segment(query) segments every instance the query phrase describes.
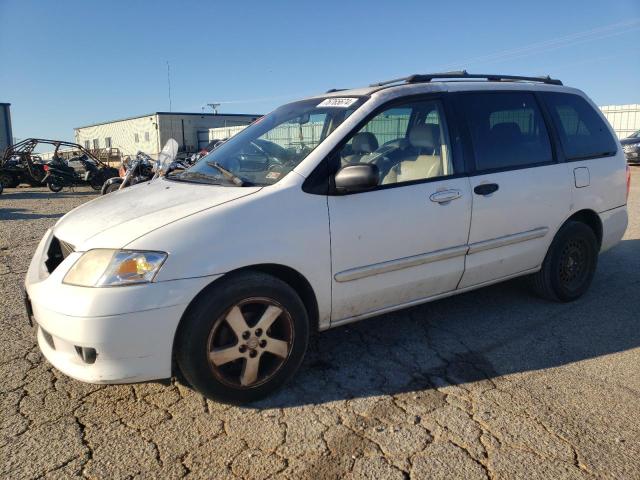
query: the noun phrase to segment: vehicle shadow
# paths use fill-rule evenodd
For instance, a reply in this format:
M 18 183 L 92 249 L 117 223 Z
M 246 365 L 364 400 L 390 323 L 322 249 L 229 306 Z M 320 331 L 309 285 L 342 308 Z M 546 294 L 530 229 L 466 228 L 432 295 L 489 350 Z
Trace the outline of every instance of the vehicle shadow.
M 0 221 L 9 220 L 34 220 L 50 218 L 59 218 L 63 216 L 66 212 L 43 214 L 45 213 L 22 213 L 25 212 L 33 212 L 29 209 L 17 208 L 0 208 Z
M 508 374 L 546 369 L 622 351 L 640 346 L 640 298 L 637 294 L 640 282 L 640 240 L 625 241 L 600 257 L 598 270 L 590 291 L 577 302 L 562 304 L 539 299 L 530 292 L 525 279 L 519 279 L 328 331 L 314 337 L 305 361 L 296 377 L 283 389 L 267 399 L 254 403 L 251 407 L 268 408 L 307 405 L 354 398 L 430 390 L 438 386 L 488 380 Z
M 65 190 L 55 193 L 43 188 L 40 190 L 34 190 L 30 189 L 22 192 L 21 189 L 5 189 L 2 195 L 0 198 L 5 197 L 12 200 L 23 200 L 65 197 L 78 197 L 96 195 L 100 193 L 92 190 Z

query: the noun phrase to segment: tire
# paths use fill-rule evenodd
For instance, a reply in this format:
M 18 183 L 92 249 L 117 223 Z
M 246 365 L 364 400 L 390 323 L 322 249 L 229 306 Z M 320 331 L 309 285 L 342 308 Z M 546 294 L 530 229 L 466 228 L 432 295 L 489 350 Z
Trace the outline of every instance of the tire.
M 20 181 L 11 174 L 6 172 L 2 172 L 4 173 L 0 173 L 0 184 L 2 184 L 3 188 L 14 188 L 18 186 Z
M 122 183 L 122 181 L 118 182 L 106 183 L 110 181 L 108 179 L 103 186 L 101 192 L 103 195 L 117 191 Z
M 103 182 L 99 176 L 95 175 L 89 179 L 89 180 L 90 187 L 95 191 L 100 191 L 102 188 L 104 182 Z
M 306 308 L 297 293 L 286 283 L 272 276 L 256 272 L 235 273 L 213 285 L 197 297 L 184 316 L 177 335 L 175 347 L 177 364 L 186 381 L 193 387 L 209 399 L 235 404 L 241 404 L 255 401 L 265 397 L 280 387 L 295 374 L 301 364 L 307 348 L 309 335 L 309 321 Z M 261 332 L 260 325 L 266 327 Z
M 63 188 L 63 185 L 58 183 L 54 180 L 48 180 L 47 183 L 48 188 L 53 192 L 56 193 L 60 192 Z
M 532 285 L 534 290 L 539 296 L 553 301 L 570 302 L 579 298 L 588 290 L 596 270 L 599 251 L 599 244 L 595 234 L 589 226 L 581 222 L 569 221 L 562 226 L 556 235 L 545 257 L 541 270 L 532 276 Z

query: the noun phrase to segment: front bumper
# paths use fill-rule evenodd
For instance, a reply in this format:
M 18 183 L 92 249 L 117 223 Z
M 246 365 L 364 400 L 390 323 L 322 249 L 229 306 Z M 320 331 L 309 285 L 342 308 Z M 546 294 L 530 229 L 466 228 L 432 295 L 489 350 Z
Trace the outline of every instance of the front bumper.
M 67 285 L 62 283 L 64 276 L 81 253 L 72 253 L 49 274 L 44 266 L 52 234 L 49 230 L 34 254 L 25 282 L 25 287 L 33 313 L 32 317 L 37 327 L 38 344 L 43 354 L 52 365 L 69 376 L 89 383 L 125 383 L 167 378 L 171 376 L 173 339 L 179 322 L 190 301 L 207 285 L 220 276 L 214 276 L 108 288 L 92 288 Z

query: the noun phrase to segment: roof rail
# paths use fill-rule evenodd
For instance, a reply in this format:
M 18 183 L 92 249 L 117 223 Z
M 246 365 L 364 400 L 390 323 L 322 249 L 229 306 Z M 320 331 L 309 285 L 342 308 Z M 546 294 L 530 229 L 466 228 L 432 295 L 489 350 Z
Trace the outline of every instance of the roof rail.
M 471 74 L 464 70 L 456 71 L 437 73 L 425 74 L 416 74 L 401 78 L 376 83 L 369 85 L 372 87 L 389 85 L 402 82 L 410 84 L 413 83 L 421 83 L 430 82 L 436 79 L 485 79 L 489 81 L 530 81 L 556 85 L 564 85 L 560 80 L 551 78 L 550 76 L 523 76 L 492 74 Z

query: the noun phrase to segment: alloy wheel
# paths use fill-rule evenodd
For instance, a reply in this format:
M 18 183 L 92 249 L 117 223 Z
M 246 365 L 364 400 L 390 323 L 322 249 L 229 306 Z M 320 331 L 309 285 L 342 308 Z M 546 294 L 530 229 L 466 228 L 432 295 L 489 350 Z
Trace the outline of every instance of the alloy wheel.
M 279 371 L 290 354 L 294 338 L 293 320 L 289 312 L 275 300 L 263 297 L 244 299 L 237 303 L 216 320 L 208 338 L 208 358 L 210 367 L 216 377 L 222 382 L 236 388 L 251 388 L 263 384 Z

